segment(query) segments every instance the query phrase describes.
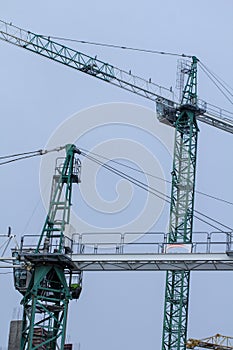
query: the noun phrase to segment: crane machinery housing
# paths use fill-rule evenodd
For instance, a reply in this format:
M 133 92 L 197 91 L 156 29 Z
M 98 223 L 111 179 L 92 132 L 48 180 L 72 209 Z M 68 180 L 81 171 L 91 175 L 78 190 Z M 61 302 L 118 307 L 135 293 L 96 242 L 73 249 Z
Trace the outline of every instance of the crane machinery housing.
M 233 134 L 233 119 L 231 113 L 199 99 L 197 92 L 197 69 L 199 60 L 196 56 L 189 57 L 191 61 L 186 70 L 187 78 L 181 101 L 174 101 L 170 90 L 133 75 L 109 64 L 53 41 L 48 37 L 33 33 L 0 21 L 0 39 L 97 78 L 155 102 L 157 114 L 160 121 L 175 128 L 175 138 L 172 177 L 172 182 L 170 216 L 168 243 L 192 243 L 194 200 L 198 129 L 197 120 Z M 23 255 L 33 265 L 28 285 L 22 290 L 15 281 L 17 288 L 23 292 L 24 318 L 21 349 L 37 349 L 38 345 L 33 347 L 33 336 L 35 328 L 40 325 L 45 324 L 43 329 L 50 338 L 43 342 L 46 349 L 55 349 L 59 338 L 60 349 L 63 349 L 68 302 L 71 298 L 70 287 L 66 282 L 65 275 L 66 268 L 72 278 L 72 265 L 67 256 L 68 250 L 64 252 L 64 232 L 65 224 L 69 222 L 69 210 L 72 182 L 79 182 L 79 174 L 72 174 L 74 155 L 78 152 L 73 145 L 68 148 L 67 158 L 59 179 L 55 177 L 54 198 L 51 203 L 48 216 L 37 247 L 34 252 Z M 185 270 L 179 271 L 172 270 L 167 272 L 166 283 L 162 345 L 162 350 L 186 350 L 190 271 Z M 61 202 L 61 194 L 64 186 L 66 186 L 66 196 L 65 202 Z M 59 241 L 57 251 L 51 251 L 54 239 Z M 59 212 L 64 214 L 59 224 L 54 220 Z M 37 320 L 38 315 L 46 314 L 43 319 Z M 49 306 L 47 307 L 43 300 L 49 301 Z

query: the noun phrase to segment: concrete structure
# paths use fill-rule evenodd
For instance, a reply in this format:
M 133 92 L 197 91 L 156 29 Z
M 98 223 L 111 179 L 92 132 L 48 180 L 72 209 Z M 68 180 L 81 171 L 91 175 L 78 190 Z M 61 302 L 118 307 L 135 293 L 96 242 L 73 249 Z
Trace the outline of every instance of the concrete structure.
M 20 348 L 21 335 L 22 327 L 22 320 L 12 320 L 10 324 L 10 328 L 8 344 L 8 350 L 19 350 Z

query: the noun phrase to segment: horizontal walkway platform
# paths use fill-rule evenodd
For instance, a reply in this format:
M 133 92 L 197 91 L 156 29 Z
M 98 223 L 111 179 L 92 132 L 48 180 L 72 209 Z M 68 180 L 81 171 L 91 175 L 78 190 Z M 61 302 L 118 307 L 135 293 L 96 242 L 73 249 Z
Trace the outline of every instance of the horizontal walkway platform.
M 198 271 L 233 271 L 233 236 L 232 232 L 213 232 L 209 233 L 205 232 L 198 232 L 193 234 L 193 241 L 189 243 L 178 242 L 169 244 L 167 239 L 168 235 L 162 232 L 150 233 L 142 234 L 138 233 L 116 233 L 102 234 L 98 233 L 74 234 L 71 238 L 64 236 L 64 252 L 57 253 L 57 246 L 50 246 L 48 250 L 41 249 L 39 253 L 35 253 L 36 242 L 38 242 L 38 236 L 26 235 L 22 237 L 21 246 L 18 251 L 22 265 L 26 262 L 38 264 L 42 261 L 47 262 L 59 263 L 77 271 L 165 271 L 170 270 L 177 271 L 181 270 Z M 14 259 L 2 258 L 2 262 L 12 264 Z M 17 267 L 16 263 L 13 267 Z
M 72 261 L 78 270 L 87 271 L 163 271 L 172 270 L 176 271 L 180 270 L 199 271 L 226 271 L 233 270 L 233 255 L 230 253 L 206 253 L 202 254 L 198 253 L 187 253 L 179 254 L 173 253 L 175 254 L 80 254 L 72 255 Z

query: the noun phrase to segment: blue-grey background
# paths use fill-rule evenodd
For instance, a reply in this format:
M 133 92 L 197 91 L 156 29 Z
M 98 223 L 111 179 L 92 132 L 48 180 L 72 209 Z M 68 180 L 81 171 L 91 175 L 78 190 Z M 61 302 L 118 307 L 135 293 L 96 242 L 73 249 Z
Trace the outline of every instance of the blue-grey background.
M 119 0 L 115 2 L 104 1 L 43 1 L 38 2 L 9 0 L 0 4 L 1 19 L 37 33 L 131 46 L 196 55 L 211 69 L 233 86 L 232 67 L 233 52 L 232 31 L 233 4 L 231 0 L 213 1 L 157 0 L 140 2 Z M 151 102 L 82 74 L 6 43 L 0 42 L 1 61 L 0 72 L 1 155 L 42 148 L 58 125 L 71 115 L 84 108 L 108 102 L 127 102 L 155 108 Z M 83 293 L 79 301 L 70 303 L 67 342 L 81 343 L 81 350 L 154 349 L 160 348 L 161 340 L 165 273 L 85 273 Z M 0 187 L 1 209 L 0 232 L 5 233 L 9 224 L 19 239 L 22 233 L 38 233 L 43 223 L 46 214 L 40 199 L 39 176 L 39 158 L 1 167 Z M 218 333 L 233 336 L 232 272 L 202 273 L 192 273 L 188 335 L 192 337 L 201 338 Z M 233 201 L 232 175 L 232 156 L 233 136 L 205 125 L 200 125 L 198 153 L 197 189 Z M 81 51 L 93 55 L 120 68 L 131 70 L 135 74 L 169 87 L 175 85 L 176 75 L 176 61 L 174 57 L 161 56 L 82 45 L 73 45 Z M 0 346 L 6 347 L 10 320 L 19 314 L 20 295 L 14 290 L 11 274 L 0 274 L 0 307 L 1 313 Z M 197 196 L 196 208 L 232 227 L 232 207 Z M 199 81 L 199 93 L 202 98 L 226 109 L 233 107 L 216 90 L 203 74 Z M 206 226 L 196 223 L 195 230 L 208 230 Z M 28 222 L 37 203 L 36 215 Z

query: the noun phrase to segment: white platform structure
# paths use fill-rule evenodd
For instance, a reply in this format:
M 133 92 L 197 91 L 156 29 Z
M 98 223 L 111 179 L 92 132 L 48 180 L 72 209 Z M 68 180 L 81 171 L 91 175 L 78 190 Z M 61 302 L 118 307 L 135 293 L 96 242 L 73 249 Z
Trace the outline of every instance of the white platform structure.
M 107 233 L 103 234 L 97 233 L 73 234 L 72 239 L 66 238 L 66 250 L 65 254 L 61 255 L 61 259 L 67 259 L 67 262 L 73 266 L 74 271 L 165 271 L 169 270 L 204 271 L 233 271 L 233 234 L 230 232 L 197 232 L 193 234 L 193 242 L 185 244 L 183 243 L 167 243 L 167 239 L 168 235 L 161 232 L 150 233 L 145 234 L 133 233 Z M 42 253 L 45 258 L 43 251 L 37 254 L 34 253 L 34 240 L 36 241 L 38 236 L 26 235 L 22 239 L 19 249 L 22 259 L 22 265 L 29 264 L 31 259 L 39 261 Z M 17 268 L 20 266 L 14 264 L 14 258 L 10 257 L 0 257 L 0 268 Z M 50 254 L 45 255 L 50 259 Z

